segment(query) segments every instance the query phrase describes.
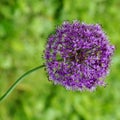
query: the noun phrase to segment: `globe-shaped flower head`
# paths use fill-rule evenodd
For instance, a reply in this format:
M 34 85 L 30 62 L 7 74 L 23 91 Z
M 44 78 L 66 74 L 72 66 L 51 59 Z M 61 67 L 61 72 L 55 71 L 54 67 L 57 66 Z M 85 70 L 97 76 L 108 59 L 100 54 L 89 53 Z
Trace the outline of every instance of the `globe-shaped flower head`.
M 46 67 L 49 75 L 49 79 L 55 83 L 55 84 L 59 84 L 63 86 L 68 89 L 77 90 L 82 90 L 84 89 L 93 90 L 98 86 L 104 86 L 105 84 L 104 80 L 106 75 L 108 74 L 108 69 L 110 64 L 112 53 L 113 55 L 114 47 L 109 42 L 107 37 L 103 31 L 100 25 L 96 24 L 95 25 L 91 24 L 86 24 L 78 22 L 80 21 L 75 21 L 71 23 L 70 23 L 66 21 L 60 26 L 56 29 L 55 33 L 51 35 L 48 39 L 48 40 L 45 52 Z

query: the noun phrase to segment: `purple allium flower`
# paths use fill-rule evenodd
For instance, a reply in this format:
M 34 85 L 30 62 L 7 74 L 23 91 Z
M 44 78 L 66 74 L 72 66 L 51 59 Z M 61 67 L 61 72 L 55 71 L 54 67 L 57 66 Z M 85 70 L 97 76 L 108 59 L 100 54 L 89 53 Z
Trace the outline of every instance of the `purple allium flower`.
M 109 64 L 110 66 L 111 57 L 114 51 L 114 46 L 110 44 L 107 37 L 99 24 L 94 24 L 96 25 L 90 24 L 80 23 L 79 21 L 75 21 L 72 23 L 70 23 L 66 21 L 60 26 L 56 29 L 55 33 L 50 36 L 48 40 L 45 52 L 46 66 L 49 75 L 49 79 L 53 81 L 55 84 L 59 84 L 63 86 L 68 89 L 77 90 L 82 90 L 84 89 L 93 90 L 98 86 L 104 86 L 105 84 L 104 79 L 108 72 Z

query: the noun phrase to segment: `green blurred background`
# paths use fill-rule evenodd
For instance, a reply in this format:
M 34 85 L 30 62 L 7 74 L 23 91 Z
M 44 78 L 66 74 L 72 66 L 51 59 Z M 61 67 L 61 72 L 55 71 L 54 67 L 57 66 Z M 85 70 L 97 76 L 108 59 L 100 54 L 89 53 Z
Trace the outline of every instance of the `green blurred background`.
M 84 22 L 89 23 L 97 23 L 101 24 L 109 37 L 111 43 L 115 45 L 116 49 L 115 53 L 113 57 L 109 76 L 105 79 L 108 85 L 105 89 L 100 87 L 94 92 L 80 92 L 68 91 L 64 88 L 60 86 L 55 86 L 47 80 L 46 71 L 43 69 L 39 70 L 30 75 L 21 82 L 10 95 L 7 99 L 0 104 L 0 120 L 120 120 L 120 96 L 119 92 L 120 88 L 120 53 L 119 55 L 120 48 L 119 46 L 120 42 L 120 0 L 0 0 L 0 95 L 2 95 L 15 80 L 23 73 L 28 70 L 44 63 L 44 59 L 42 57 L 44 54 L 45 45 L 49 34 L 53 32 L 56 26 L 61 24 L 65 20 L 69 20 L 71 21 L 77 19 Z

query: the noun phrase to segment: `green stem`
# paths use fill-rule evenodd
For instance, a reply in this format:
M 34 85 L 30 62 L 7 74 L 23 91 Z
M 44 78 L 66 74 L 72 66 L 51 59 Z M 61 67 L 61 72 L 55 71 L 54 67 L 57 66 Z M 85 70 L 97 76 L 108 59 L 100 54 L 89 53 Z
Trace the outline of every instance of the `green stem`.
M 43 67 L 45 67 L 45 65 L 41 65 L 41 66 L 36 67 L 26 72 L 15 81 L 10 87 L 0 98 L 0 102 L 8 96 L 13 90 L 21 81 L 22 79 L 31 73 Z

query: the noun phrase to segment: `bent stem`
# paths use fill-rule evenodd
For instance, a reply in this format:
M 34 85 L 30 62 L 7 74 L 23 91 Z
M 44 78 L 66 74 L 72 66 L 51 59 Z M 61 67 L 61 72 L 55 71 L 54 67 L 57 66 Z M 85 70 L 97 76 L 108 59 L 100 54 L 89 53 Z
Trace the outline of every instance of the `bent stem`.
M 21 81 L 22 79 L 31 73 L 43 67 L 45 67 L 45 65 L 40 65 L 42 66 L 38 66 L 26 72 L 15 81 L 10 87 L 0 98 L 0 102 L 8 96 L 13 90 Z

